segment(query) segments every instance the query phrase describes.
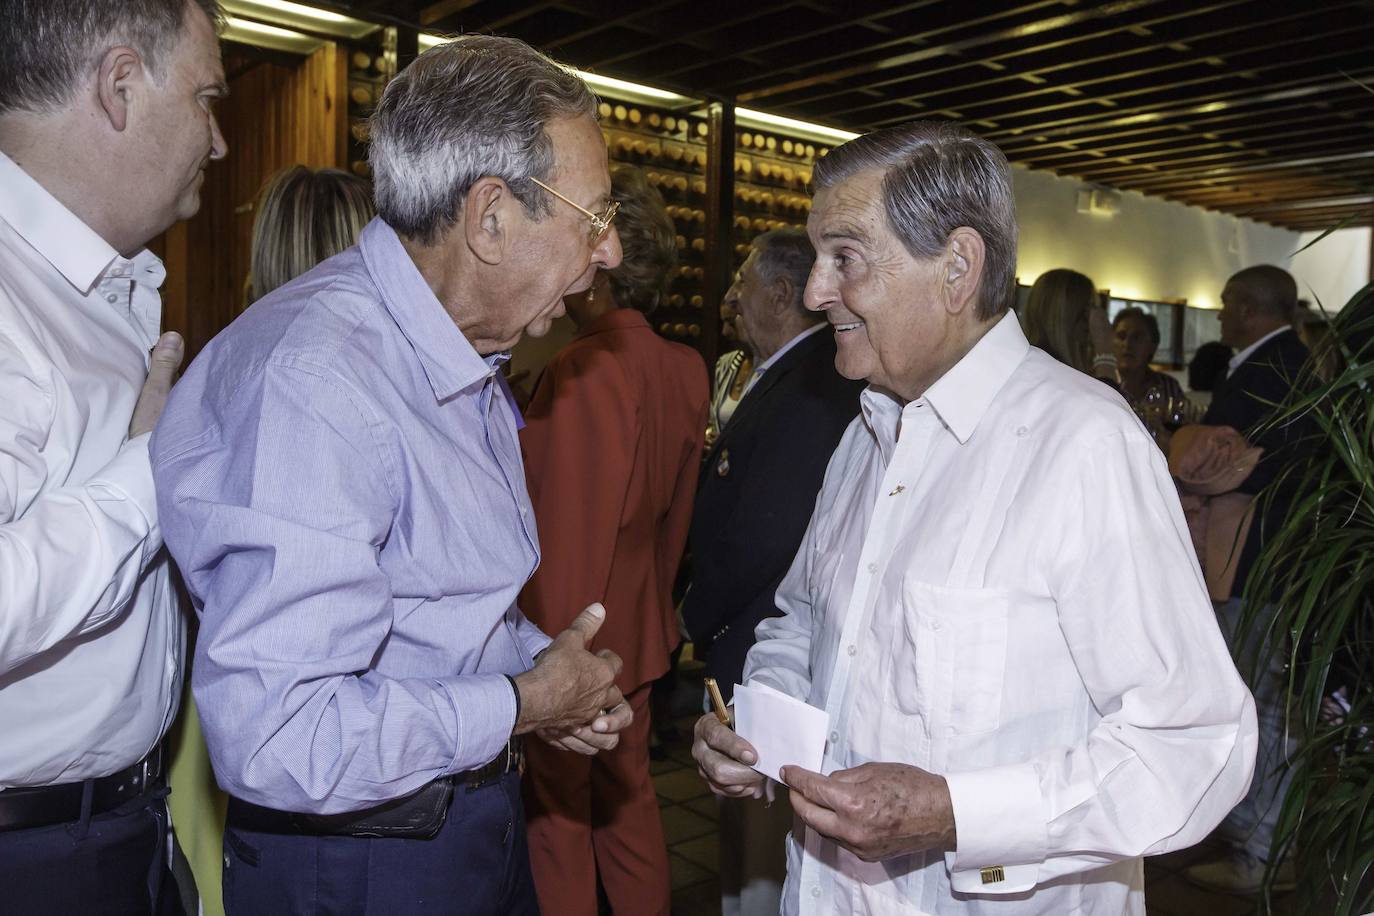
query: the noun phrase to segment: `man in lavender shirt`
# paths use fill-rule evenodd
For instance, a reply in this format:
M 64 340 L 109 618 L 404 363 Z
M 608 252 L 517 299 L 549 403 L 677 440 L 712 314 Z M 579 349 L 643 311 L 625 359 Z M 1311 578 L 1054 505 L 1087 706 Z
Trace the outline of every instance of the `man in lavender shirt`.
M 517 40 L 473 36 L 428 50 L 389 85 L 373 118 L 371 157 L 379 215 L 350 249 L 258 302 L 209 345 L 174 391 L 151 445 L 164 535 L 202 615 L 191 680 L 218 780 L 231 797 L 225 841 L 224 900 L 230 913 L 535 913 L 518 786 L 519 739 L 524 733 L 583 754 L 612 747 L 631 716 L 612 683 L 620 660 L 585 650 L 605 613 L 595 604 L 552 642 L 522 616 L 514 601 L 540 559 L 511 405 L 499 384 L 499 368 L 523 333 L 540 336 L 563 310 L 562 299 L 621 261 L 605 147 L 595 119 L 595 99 L 580 80 Z

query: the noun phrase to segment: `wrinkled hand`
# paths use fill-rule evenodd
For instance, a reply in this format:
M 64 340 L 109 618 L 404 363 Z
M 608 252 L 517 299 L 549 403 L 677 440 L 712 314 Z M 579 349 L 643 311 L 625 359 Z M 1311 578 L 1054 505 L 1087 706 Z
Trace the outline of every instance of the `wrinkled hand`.
M 184 355 L 184 342 L 177 332 L 167 332 L 160 337 L 151 354 L 149 371 L 133 411 L 129 426 L 128 434 L 130 439 L 151 431 L 155 426 L 163 410 Z
M 758 759 L 755 749 L 731 729 L 722 724 L 713 713 L 707 713 L 697 720 L 694 730 L 693 757 L 697 761 L 699 772 L 716 794 L 728 797 L 762 797 L 767 778 L 750 768 Z
M 867 763 L 855 768 L 838 771 L 827 777 L 796 766 L 783 767 L 780 775 L 789 788 L 793 809 L 809 826 L 868 862 L 923 850 L 949 851 L 956 848 L 956 832 L 951 800 L 944 778 L 912 766 L 892 763 Z
M 632 713 L 613 681 L 621 669 L 621 660 L 607 649 L 593 655 L 586 648 L 605 620 L 605 608 L 595 603 L 584 610 L 552 643 L 540 656 L 534 668 L 514 678 L 522 702 L 514 734 L 534 732 L 559 747 L 588 754 L 612 748 L 618 743 L 618 733 L 632 722 Z
M 619 733 L 633 722 L 633 712 L 628 703 L 623 702 L 597 716 L 591 724 L 570 730 L 540 729 L 536 732 L 540 738 L 556 748 L 590 756 L 602 751 L 612 750 L 618 745 Z

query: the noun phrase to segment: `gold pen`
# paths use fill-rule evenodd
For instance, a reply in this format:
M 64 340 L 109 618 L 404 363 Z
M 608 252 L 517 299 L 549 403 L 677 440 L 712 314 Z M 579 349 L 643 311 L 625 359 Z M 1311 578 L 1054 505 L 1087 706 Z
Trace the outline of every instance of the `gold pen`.
M 707 677 L 704 682 L 712 701 L 715 714 L 719 721 L 728 728 L 732 727 L 731 719 L 715 679 Z

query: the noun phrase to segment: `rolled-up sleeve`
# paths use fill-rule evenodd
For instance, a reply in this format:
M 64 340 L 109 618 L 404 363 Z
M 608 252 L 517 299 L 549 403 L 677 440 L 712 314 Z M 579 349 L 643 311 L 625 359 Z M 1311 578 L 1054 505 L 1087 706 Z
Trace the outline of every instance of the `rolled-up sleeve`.
M 1167 852 L 1200 842 L 1246 792 L 1253 770 L 1257 737 L 1254 704 L 1224 645 L 1195 560 L 1177 498 L 1161 456 L 1142 439 L 1113 434 L 1076 458 L 1061 489 L 1068 515 L 1083 520 L 1047 551 L 1045 560 L 1062 633 L 1079 674 L 1101 719 L 1083 742 L 1003 767 L 946 774 L 958 832 L 958 850 L 945 856 L 955 891 L 984 894 L 1017 893 L 1064 874 L 1094 868 L 1119 859 Z
M 126 442 L 106 465 L 82 483 L 48 488 L 33 496 L 47 480 L 43 450 L 56 447 L 52 426 L 53 396 L 40 375 L 0 333 L 0 495 L 0 675 L 67 640 L 82 636 L 116 618 L 134 596 L 142 572 L 161 547 L 146 434 Z
M 201 398 L 202 392 L 178 390 L 153 442 L 154 466 L 167 542 L 201 608 L 202 622 L 193 671 L 193 688 L 218 778 L 231 795 L 276 808 L 327 813 L 357 809 L 405 794 L 442 775 L 478 766 L 496 757 L 512 731 L 516 701 L 503 674 L 390 678 L 372 668 L 388 637 L 394 612 L 393 589 L 378 560 L 395 516 L 398 486 L 389 473 L 375 417 L 350 387 L 321 367 L 294 361 L 269 365 L 225 403 L 174 410 L 177 397 Z

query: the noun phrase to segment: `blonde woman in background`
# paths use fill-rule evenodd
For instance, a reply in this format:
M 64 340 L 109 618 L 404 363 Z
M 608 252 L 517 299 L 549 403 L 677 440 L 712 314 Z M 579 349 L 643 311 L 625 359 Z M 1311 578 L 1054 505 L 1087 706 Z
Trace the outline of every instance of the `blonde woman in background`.
M 255 301 L 355 243 L 359 234 L 375 213 L 369 182 L 337 169 L 312 169 L 296 164 L 269 178 L 260 191 L 252 233 L 250 273 L 245 284 L 248 304 Z M 169 804 L 181 844 L 195 878 L 202 916 L 222 916 L 222 840 L 227 800 L 214 778 L 191 693 L 185 691 L 181 716 L 170 740 L 174 743 Z
M 1021 325 L 1029 342 L 1065 364 L 1114 385 L 1117 381 L 1117 362 L 1113 350 L 1113 331 L 1093 281 L 1083 274 L 1067 269 L 1053 269 L 1042 274 L 1031 288 L 1026 304 L 1020 312 Z
M 249 304 L 309 270 L 324 260 L 352 246 L 363 228 L 376 214 L 369 182 L 343 171 L 329 168 L 314 170 L 296 164 L 270 178 L 260 192 L 252 237 L 248 297 Z

